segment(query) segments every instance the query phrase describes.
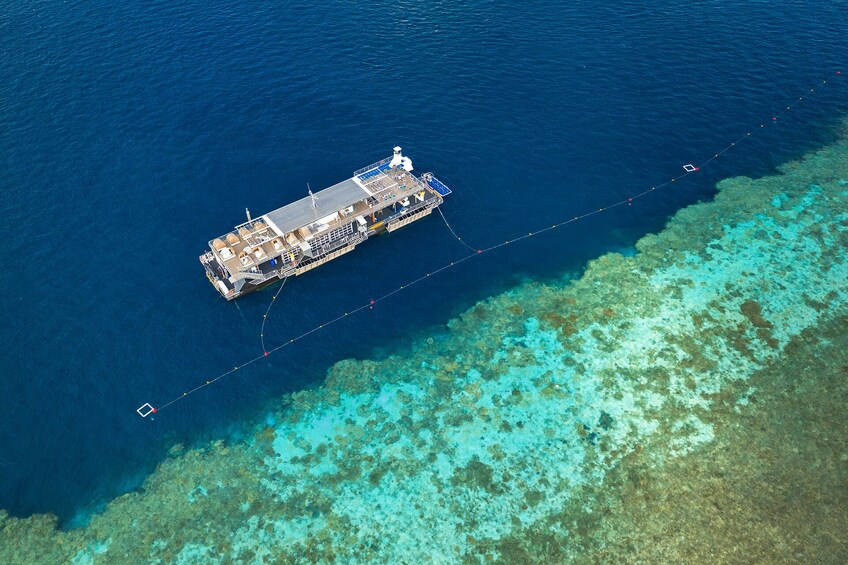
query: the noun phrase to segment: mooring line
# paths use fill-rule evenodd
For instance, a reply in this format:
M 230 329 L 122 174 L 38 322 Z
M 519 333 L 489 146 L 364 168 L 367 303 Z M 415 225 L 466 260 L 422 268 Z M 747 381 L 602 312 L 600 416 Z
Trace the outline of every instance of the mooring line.
M 474 249 L 457 236 L 442 214 L 443 220 L 455 237 L 473 252 L 411 281 L 383 295 L 342 314 L 299 335 L 269 350 L 265 350 L 263 337 L 263 354 L 253 358 L 187 391 L 158 407 L 145 403 L 136 410 L 142 417 L 156 413 L 200 390 L 282 349 L 295 343 L 308 336 L 337 322 L 366 309 L 372 310 L 375 305 L 408 288 L 442 272 L 452 268 L 472 258 L 581 220 L 623 205 L 630 205 L 635 201 L 693 174 L 745 140 L 759 130 L 777 122 L 781 116 L 806 99 L 802 95 L 752 131 L 749 131 L 696 166 L 691 164 L 683 165 L 684 173 L 606 206 L 574 216 L 549 226 L 514 237 L 482 249 Z M 276 297 L 276 294 L 263 318 L 263 335 L 264 333 L 264 321 Z M 817 85 L 822 86 L 828 84 L 828 80 L 823 80 Z M 814 93 L 817 87 L 809 88 L 808 95 Z M 831 77 L 841 75 L 841 71 L 836 71 Z
M 270 311 L 278 296 L 284 287 L 288 277 L 285 277 L 281 286 L 271 300 L 262 319 L 262 325 L 260 331 L 260 336 L 263 354 L 264 356 L 268 356 L 271 352 L 266 349 L 265 338 L 265 327 Z M 479 250 L 471 246 L 459 237 L 445 217 L 441 209 L 436 207 L 444 223 L 451 234 L 456 240 L 476 254 Z M 401 287 L 388 295 L 381 297 L 381 300 L 405 288 Z M 423 278 L 431 277 L 431 274 L 427 274 Z M 415 284 L 416 280 L 409 284 Z
M 284 276 L 282 283 L 277 291 L 272 298 L 263 316 L 262 323 L 260 331 L 260 337 L 263 353 L 265 357 L 269 354 L 266 348 L 264 338 L 266 322 L 271 309 L 280 293 L 288 280 L 288 276 Z M 280 271 L 281 276 L 283 271 Z
M 445 217 L 440 207 L 436 207 L 436 209 L 439 213 L 441 217 L 447 228 L 456 240 L 466 247 L 472 251 L 476 253 L 477 249 L 469 245 L 469 244 L 462 240 L 462 238 L 458 236 Z

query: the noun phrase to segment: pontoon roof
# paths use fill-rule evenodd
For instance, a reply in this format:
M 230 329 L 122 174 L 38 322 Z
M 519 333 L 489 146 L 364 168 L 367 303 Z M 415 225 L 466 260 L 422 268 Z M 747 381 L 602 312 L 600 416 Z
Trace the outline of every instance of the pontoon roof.
M 262 218 L 269 222 L 282 235 L 295 230 L 348 207 L 370 196 L 363 188 L 352 179 L 348 179 L 314 194 L 317 206 L 313 207 L 312 199 L 308 196 L 266 214 Z

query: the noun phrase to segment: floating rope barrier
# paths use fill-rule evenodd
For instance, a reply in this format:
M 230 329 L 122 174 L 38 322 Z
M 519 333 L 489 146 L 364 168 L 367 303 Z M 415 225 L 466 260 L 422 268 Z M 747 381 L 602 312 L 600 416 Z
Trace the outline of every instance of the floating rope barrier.
M 285 285 L 288 277 L 285 277 L 282 284 L 273 297 L 267 308 L 262 320 L 262 325 L 260 331 L 260 338 L 262 346 L 263 355 L 267 357 L 270 353 L 266 348 L 264 336 L 266 323 L 272 306 Z M 477 250 L 462 240 L 456 233 L 450 225 L 441 210 L 437 206 L 439 213 L 447 228 L 455 239 L 469 249 L 476 253 Z M 373 309 L 373 305 L 369 304 L 369 307 Z
M 157 407 L 147 402 L 135 410 L 140 416 L 147 417 L 171 406 L 177 402 L 256 362 L 346 318 L 366 309 L 372 310 L 375 305 L 406 289 L 471 259 L 521 241 L 624 205 L 631 205 L 634 201 L 696 173 L 716 159 L 749 138 L 755 133 L 769 125 L 775 124 L 784 114 L 802 102 L 806 96 L 800 96 L 766 121 L 713 154 L 698 165 L 690 164 L 683 165 L 683 173 L 664 182 L 652 186 L 630 196 L 596 209 L 570 217 L 554 224 L 512 238 L 485 248 L 476 249 L 465 242 L 456 234 L 440 210 L 440 215 L 453 236 L 473 252 L 427 273 L 395 289 L 356 307 L 270 349 L 265 348 L 264 334 L 265 322 L 272 306 L 286 282 L 286 277 L 268 307 L 264 316 L 261 333 L 263 353 L 235 366 L 231 369 L 201 383 Z M 828 84 L 828 80 L 821 80 L 816 87 L 810 88 L 807 95 L 812 94 L 817 88 Z M 837 70 L 830 78 L 841 75 L 841 71 Z

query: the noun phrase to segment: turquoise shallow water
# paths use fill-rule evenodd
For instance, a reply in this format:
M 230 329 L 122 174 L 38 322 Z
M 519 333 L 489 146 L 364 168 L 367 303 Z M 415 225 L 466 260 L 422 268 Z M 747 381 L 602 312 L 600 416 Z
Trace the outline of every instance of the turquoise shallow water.
M 157 562 L 560 562 L 600 555 L 605 544 L 582 542 L 603 536 L 603 530 L 580 525 L 603 500 L 615 499 L 620 484 L 607 478 L 623 475 L 633 478 L 727 441 L 726 421 L 755 411 L 758 397 L 790 405 L 796 401 L 782 378 L 770 381 L 762 377 L 813 345 L 837 348 L 847 334 L 826 329 L 848 318 L 848 141 L 843 140 L 762 179 L 732 178 L 720 183 L 716 201 L 683 209 L 661 233 L 640 239 L 634 256 L 610 253 L 592 262 L 579 280 L 526 284 L 479 303 L 450 322 L 447 333 L 421 337 L 382 361 L 342 361 L 332 367 L 323 386 L 287 396 L 245 438 L 187 450 L 179 445 L 139 491 L 116 499 L 85 528 L 64 532 L 55 529 L 55 520 L 43 515 L 24 521 L 2 516 L 2 558 L 12 561 L 71 559 L 75 564 L 117 560 Z M 848 552 L 843 512 L 822 516 L 820 526 L 830 546 L 803 550 L 826 561 Z M 727 464 L 769 470 L 775 457 L 751 459 L 745 454 Z M 844 391 L 844 367 L 836 360 L 821 371 Z M 840 452 L 823 446 L 809 472 L 828 461 L 839 466 Z M 791 561 L 792 531 L 780 535 L 780 560 Z M 729 551 L 704 532 L 710 555 Z M 725 488 L 719 475 L 709 478 L 712 489 Z M 645 521 L 673 519 L 660 512 Z M 741 510 L 728 509 L 721 519 L 728 520 Z M 775 516 L 756 516 L 768 524 Z
M 827 140 L 847 100 L 839 89 L 824 89 L 748 144 L 659 198 L 585 222 L 417 288 L 416 302 L 394 301 L 336 331 L 314 335 L 304 347 L 273 357 L 153 421 L 140 421 L 132 410 L 144 401 L 166 398 L 259 352 L 257 332 L 269 295 L 251 296 L 236 307 L 220 302 L 195 261 L 207 240 L 240 220 L 244 206 L 261 212 L 303 195 L 304 185 L 328 186 L 401 144 L 421 170 L 432 169 L 455 190 L 444 211 L 467 240 L 481 246 L 606 203 L 680 172 L 682 164 L 703 158 L 831 73 L 848 56 L 841 32 L 844 13 L 841 5 L 736 3 L 669 6 L 664 3 L 584 4 L 565 7 L 551 3 L 521 9 L 491 4 L 352 8 L 344 3 L 224 6 L 182 2 L 167 5 L 39 3 L 10 7 L 0 23 L 0 95 L 1 231 L 6 255 L 1 336 L 6 344 L 0 390 L 5 412 L 0 422 L 0 506 L 17 516 L 53 511 L 65 526 L 81 525 L 110 499 L 139 487 L 174 444 L 205 445 L 208 440 L 242 435 L 282 394 L 310 388 L 341 358 L 388 357 L 409 346 L 406 335 L 448 339 L 432 329 L 479 301 L 527 279 L 553 280 L 609 249 L 627 249 L 682 206 L 713 195 L 713 181 L 735 173 L 758 174 Z M 379 241 L 287 288 L 284 302 L 274 312 L 268 334 L 281 341 L 463 253 L 437 221 L 427 221 Z M 516 200 L 533 202 L 530 210 L 516 211 Z

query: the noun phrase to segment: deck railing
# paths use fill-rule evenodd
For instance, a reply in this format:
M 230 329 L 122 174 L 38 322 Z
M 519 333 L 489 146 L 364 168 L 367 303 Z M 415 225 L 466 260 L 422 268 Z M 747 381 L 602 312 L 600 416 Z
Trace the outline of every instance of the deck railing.
M 452 192 L 445 184 L 440 181 L 431 173 L 425 173 L 421 175 L 421 179 L 425 181 L 429 186 L 443 197 L 448 195 Z
M 354 172 L 352 176 L 356 177 L 364 173 L 377 168 L 391 161 L 392 157 L 388 157 L 377 162 L 365 167 L 358 170 Z

